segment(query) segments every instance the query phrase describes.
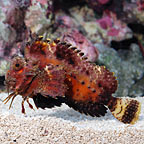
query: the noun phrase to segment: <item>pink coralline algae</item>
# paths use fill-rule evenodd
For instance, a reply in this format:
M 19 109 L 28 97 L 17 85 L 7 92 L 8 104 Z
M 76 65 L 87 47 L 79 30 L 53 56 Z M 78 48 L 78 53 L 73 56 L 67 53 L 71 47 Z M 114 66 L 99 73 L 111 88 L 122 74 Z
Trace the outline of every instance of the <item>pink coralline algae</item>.
M 2 12 L 4 13 L 5 17 L 5 18 L 2 22 L 5 28 L 5 31 L 3 32 L 7 31 L 7 35 L 8 35 L 7 39 L 1 38 L 0 40 L 1 46 L 0 51 L 2 52 L 1 57 L 9 57 L 18 52 L 18 48 L 17 44 L 19 44 L 21 43 L 27 38 L 28 34 L 28 30 L 26 26 L 24 21 L 25 17 L 26 11 L 30 5 L 31 3 L 31 1 L 29 0 L 11 0 L 11 1 L 9 0 L 9 4 L 5 5 L 3 1 L 1 2 L 2 8 Z
M 139 11 L 143 11 L 144 9 L 144 0 L 138 0 L 137 3 L 138 9 Z
M 106 4 L 111 0 L 96 0 L 101 4 Z
M 112 40 L 120 41 L 123 40 L 127 37 L 128 37 L 132 36 L 132 32 L 131 32 L 130 28 L 128 28 L 126 24 L 123 22 L 117 19 L 118 18 L 114 15 L 116 14 L 111 13 L 111 15 L 104 16 L 104 17 L 98 20 L 97 21 L 97 22 L 100 26 L 106 33 L 106 35 L 110 38 L 107 38 L 111 41 Z
M 97 21 L 101 27 L 101 28 L 105 29 L 109 29 L 107 28 L 112 27 L 112 19 L 110 17 L 106 16 L 107 17 L 104 17 L 98 20 Z
M 86 57 L 87 57 L 89 61 L 93 62 L 96 61 L 97 57 L 98 59 L 98 51 L 96 47 L 85 37 L 77 30 L 76 29 L 72 29 L 72 30 L 63 34 L 62 39 L 62 40 L 67 42 L 71 44 L 72 44 L 72 46 L 76 47 L 83 52 Z

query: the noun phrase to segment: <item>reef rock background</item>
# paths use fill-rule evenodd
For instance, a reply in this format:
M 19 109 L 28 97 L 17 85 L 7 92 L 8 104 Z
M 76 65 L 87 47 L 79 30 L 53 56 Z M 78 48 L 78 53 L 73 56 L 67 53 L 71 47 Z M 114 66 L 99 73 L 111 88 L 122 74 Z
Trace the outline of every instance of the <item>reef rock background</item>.
M 114 72 L 118 80 L 119 86 L 115 96 L 129 96 L 131 97 L 144 96 L 144 0 L 122 0 L 118 1 L 114 0 L 70 0 L 72 1 L 64 0 L 1 0 L 0 3 L 0 89 L 4 91 L 4 76 L 9 66 L 9 62 L 12 56 L 16 54 L 23 54 L 23 50 L 26 42 L 29 38 L 31 34 L 43 35 L 53 39 L 57 37 L 70 43 L 74 46 L 77 46 L 87 56 L 89 60 L 100 65 L 105 65 L 109 70 Z

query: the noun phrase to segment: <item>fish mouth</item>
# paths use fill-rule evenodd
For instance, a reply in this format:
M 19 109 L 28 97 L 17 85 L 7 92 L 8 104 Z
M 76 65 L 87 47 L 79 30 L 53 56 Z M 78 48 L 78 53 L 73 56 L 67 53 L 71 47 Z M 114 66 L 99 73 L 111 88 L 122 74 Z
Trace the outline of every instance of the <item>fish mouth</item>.
M 11 102 L 9 106 L 9 110 L 10 109 L 14 100 L 17 95 L 21 95 L 27 92 L 27 91 L 30 87 L 35 78 L 36 78 L 37 74 L 36 75 L 32 77 L 31 81 L 29 82 L 25 88 L 21 88 L 20 86 L 20 88 L 15 90 L 15 91 L 10 94 L 9 93 L 10 90 L 14 89 L 12 85 L 11 87 L 7 80 L 5 81 L 7 88 L 8 96 L 1 102 L 5 102 L 3 103 L 5 104 L 12 98 Z M 25 100 L 27 97 L 27 96 L 22 98 Z

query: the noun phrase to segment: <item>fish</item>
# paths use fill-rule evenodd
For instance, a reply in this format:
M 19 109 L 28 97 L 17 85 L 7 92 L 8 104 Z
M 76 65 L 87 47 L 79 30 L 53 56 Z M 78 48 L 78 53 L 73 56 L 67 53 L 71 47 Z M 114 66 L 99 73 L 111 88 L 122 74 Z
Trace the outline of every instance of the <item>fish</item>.
M 74 47 L 69 43 L 62 41 L 59 39 L 52 40 L 48 39 L 44 39 L 40 36 L 34 40 L 27 43 L 24 49 L 24 56 L 14 56 L 11 62 L 10 68 L 7 72 L 5 77 L 5 81 L 8 92 L 12 92 L 2 101 L 6 104 L 10 99 L 12 99 L 9 107 L 10 109 L 14 100 L 17 95 L 21 95 L 23 99 L 21 103 L 22 107 L 22 113 L 25 113 L 24 103 L 26 101 L 31 109 L 33 109 L 33 105 L 29 102 L 29 98 L 32 98 L 34 102 L 36 107 L 44 109 L 48 108 L 52 108 L 55 106 L 60 106 L 64 103 L 75 110 L 81 113 L 95 117 L 99 117 L 105 115 L 109 109 L 113 116 L 118 120 L 126 124 L 134 124 L 138 120 L 141 108 L 141 103 L 135 99 L 122 97 L 113 97 L 112 94 L 116 92 L 118 85 L 117 79 L 114 75 L 114 73 L 109 71 L 105 66 L 100 66 L 88 61 L 87 57 L 76 47 Z

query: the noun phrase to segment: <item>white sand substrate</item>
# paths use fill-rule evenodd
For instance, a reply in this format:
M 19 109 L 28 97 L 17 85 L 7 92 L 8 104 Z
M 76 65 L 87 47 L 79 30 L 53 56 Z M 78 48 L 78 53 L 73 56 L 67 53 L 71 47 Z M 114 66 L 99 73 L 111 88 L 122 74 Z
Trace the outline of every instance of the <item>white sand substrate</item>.
M 9 103 L 5 105 L 2 102 L 3 99 L 6 98 L 7 94 L 1 92 L 0 97 L 0 144 L 144 144 L 144 97 L 137 98 L 142 104 L 142 109 L 139 120 L 136 124 L 132 125 L 124 124 L 120 122 L 113 117 L 109 111 L 105 116 L 100 118 L 94 117 L 86 116 L 75 111 L 64 104 L 60 107 L 56 107 L 52 109 L 47 109 L 45 110 L 39 109 L 37 110 L 34 106 L 35 111 L 30 109 L 25 102 L 26 113 L 25 115 L 21 113 L 21 103 L 22 99 L 21 96 L 17 96 L 15 100 L 11 109 L 8 109 Z M 31 101 L 32 105 L 34 103 Z

